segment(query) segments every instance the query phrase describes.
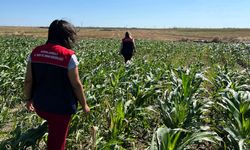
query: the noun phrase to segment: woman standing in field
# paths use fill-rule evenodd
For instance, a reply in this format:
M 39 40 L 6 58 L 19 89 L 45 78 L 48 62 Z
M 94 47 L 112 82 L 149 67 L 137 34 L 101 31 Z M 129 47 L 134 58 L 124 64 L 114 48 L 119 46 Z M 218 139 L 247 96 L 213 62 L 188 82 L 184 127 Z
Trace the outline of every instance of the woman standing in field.
M 120 54 L 122 54 L 124 58 L 125 62 L 126 64 L 129 59 L 130 61 L 132 57 L 136 51 L 135 50 L 135 44 L 134 40 L 128 31 L 127 33 L 126 31 L 125 36 L 122 40 L 121 45 Z
M 82 84 L 79 78 L 78 69 L 78 62 L 74 51 L 70 49 L 75 41 L 76 33 L 73 25 L 63 20 L 55 20 L 49 25 L 48 38 L 46 44 L 36 47 L 32 52 L 29 59 L 25 78 L 24 93 L 27 101 L 26 105 L 29 111 L 36 111 L 37 114 L 48 122 L 48 137 L 47 150 L 64 150 L 65 147 L 69 124 L 72 114 L 76 113 L 77 107 L 77 99 L 87 114 L 90 110 L 90 109 L 87 103 Z

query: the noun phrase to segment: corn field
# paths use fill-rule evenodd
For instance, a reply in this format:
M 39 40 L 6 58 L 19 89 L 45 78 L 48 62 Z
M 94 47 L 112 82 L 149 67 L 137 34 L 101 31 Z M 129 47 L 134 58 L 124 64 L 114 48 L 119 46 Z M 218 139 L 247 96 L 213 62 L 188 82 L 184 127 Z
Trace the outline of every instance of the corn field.
M 79 73 L 86 92 L 87 100 L 92 112 L 86 116 L 80 106 L 77 114 L 73 115 L 67 140 L 67 149 L 72 150 L 78 149 L 119 150 L 178 150 L 189 149 L 194 150 L 199 149 L 246 150 L 250 149 L 250 46 L 245 44 L 213 43 L 173 42 L 136 40 L 137 52 L 130 63 L 124 64 L 123 58 L 119 55 L 120 39 L 86 39 L 77 41 L 74 48 L 79 61 Z M 25 107 L 23 95 L 24 74 L 26 70 L 27 58 L 32 49 L 41 44 L 45 43 L 45 39 L 26 37 L 0 37 L 0 118 L 0 150 L 5 150 L 35 149 L 33 150 L 45 149 L 47 137 L 46 123 L 34 113 L 28 112 Z

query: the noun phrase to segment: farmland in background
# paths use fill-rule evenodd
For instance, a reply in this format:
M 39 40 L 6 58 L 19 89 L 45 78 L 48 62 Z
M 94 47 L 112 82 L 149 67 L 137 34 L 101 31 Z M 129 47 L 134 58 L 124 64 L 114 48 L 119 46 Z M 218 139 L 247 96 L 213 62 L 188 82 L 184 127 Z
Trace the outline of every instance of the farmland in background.
M 124 37 L 124 32 L 128 30 L 134 35 L 136 39 L 152 40 L 165 41 L 199 41 L 197 42 L 205 41 L 209 42 L 211 41 L 234 42 L 239 42 L 250 43 L 250 29 L 239 29 L 235 28 L 217 29 L 181 28 L 159 29 L 146 29 L 134 28 L 130 29 L 122 28 L 78 28 L 78 35 L 80 39 L 86 38 L 103 39 L 103 38 L 108 39 L 115 39 Z M 27 36 L 40 37 L 47 38 L 47 28 L 45 27 L 0 27 L 0 35 L 4 36 L 4 35 Z
M 163 150 L 168 149 L 250 149 L 250 46 L 243 43 L 230 43 L 226 38 L 249 40 L 248 30 L 231 29 L 226 32 L 220 31 L 221 37 L 216 30 L 212 32 L 186 30 L 178 32 L 181 29 L 166 30 L 166 34 L 156 30 L 130 30 L 136 38 L 136 44 L 137 52 L 131 62 L 125 65 L 122 58 L 119 54 L 120 40 L 125 30 L 111 29 L 90 29 L 78 31 L 80 36 L 74 48 L 80 62 L 79 67 L 80 76 L 85 88 L 91 112 L 87 117 L 80 108 L 77 114 L 73 116 L 66 146 L 70 149 L 159 149 Z M 23 85 L 26 62 L 28 55 L 34 47 L 45 42 L 48 29 L 40 28 L 36 30 L 23 29 L 13 33 L 14 28 L 8 33 L 7 29 L 1 30 L 0 45 L 0 108 L 0 149 L 24 149 L 29 146 L 35 149 L 43 149 L 47 138 L 46 123 L 35 114 L 26 110 L 23 101 Z M 225 42 L 211 41 L 214 37 L 224 38 Z M 172 33 L 171 38 L 166 38 L 168 33 Z M 209 41 L 209 43 L 201 42 L 200 39 Z

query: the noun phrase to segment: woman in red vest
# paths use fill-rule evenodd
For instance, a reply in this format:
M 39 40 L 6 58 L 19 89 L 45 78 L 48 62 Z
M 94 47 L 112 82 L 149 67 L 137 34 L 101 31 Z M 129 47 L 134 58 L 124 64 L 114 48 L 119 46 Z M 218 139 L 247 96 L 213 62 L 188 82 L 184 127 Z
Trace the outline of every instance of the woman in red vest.
M 126 64 L 127 62 L 127 61 L 131 60 L 132 57 L 136 51 L 135 50 L 135 43 L 133 38 L 131 37 L 129 32 L 127 32 L 126 31 L 125 36 L 122 40 L 121 45 L 120 54 L 122 54 L 124 58 L 125 62 Z
M 80 80 L 78 72 L 78 63 L 75 53 L 71 48 L 73 43 L 75 42 L 76 32 L 74 26 L 63 20 L 55 20 L 50 24 L 48 34 L 48 39 L 46 43 L 35 48 L 30 55 L 28 62 L 24 87 L 24 93 L 27 101 L 26 105 L 29 111 L 34 111 L 42 118 L 48 121 L 48 137 L 47 150 L 64 150 L 65 147 L 69 124 L 72 114 L 76 113 L 77 109 L 77 101 L 79 102 L 85 112 L 88 113 L 90 109 L 86 101 L 83 86 Z

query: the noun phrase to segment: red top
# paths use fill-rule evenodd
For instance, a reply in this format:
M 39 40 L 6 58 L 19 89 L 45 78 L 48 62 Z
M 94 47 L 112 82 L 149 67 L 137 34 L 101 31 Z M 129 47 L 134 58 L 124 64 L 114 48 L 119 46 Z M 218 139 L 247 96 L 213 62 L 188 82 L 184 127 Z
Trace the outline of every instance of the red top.
M 74 51 L 71 50 L 66 48 L 59 45 L 48 43 L 48 44 L 36 47 L 32 52 L 31 56 L 32 60 L 31 60 L 32 62 L 43 63 L 54 65 L 62 67 L 67 68 L 72 55 L 74 54 Z

